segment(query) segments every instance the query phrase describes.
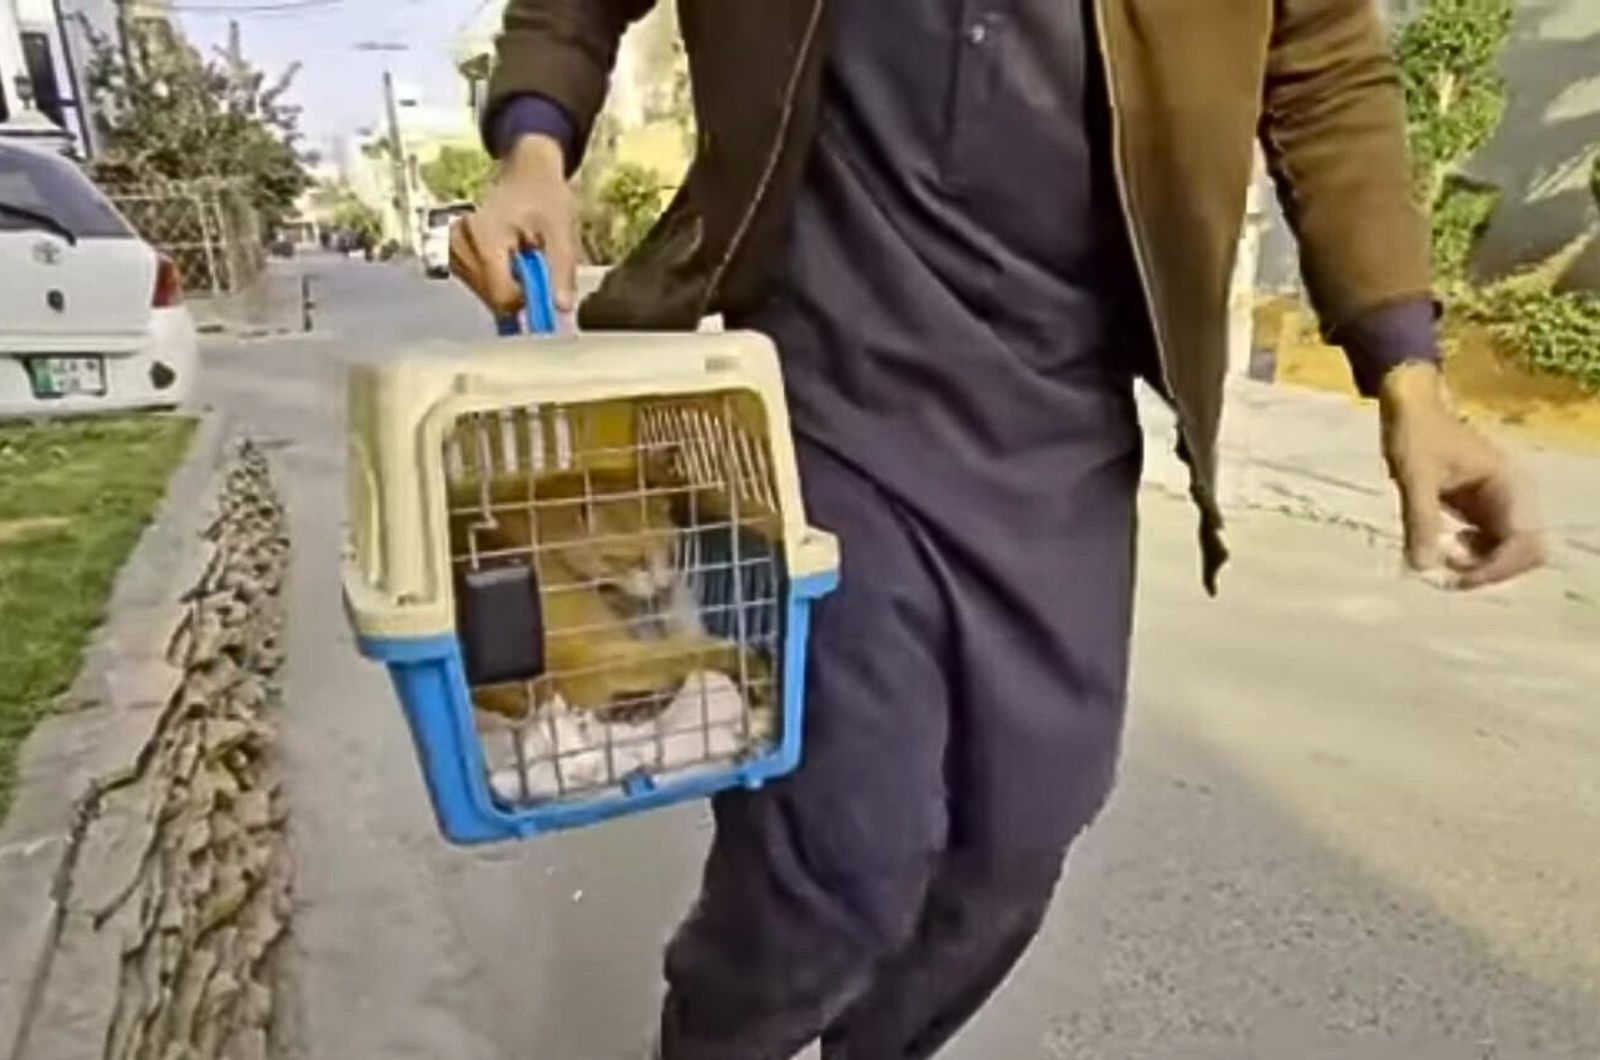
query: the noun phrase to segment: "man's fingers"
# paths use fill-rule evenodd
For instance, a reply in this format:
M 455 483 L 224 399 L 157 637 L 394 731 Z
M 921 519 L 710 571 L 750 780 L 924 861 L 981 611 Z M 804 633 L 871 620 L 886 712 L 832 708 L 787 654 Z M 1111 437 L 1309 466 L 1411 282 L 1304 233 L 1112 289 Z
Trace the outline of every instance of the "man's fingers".
M 570 228 L 560 223 L 543 225 L 539 241 L 544 251 L 551 276 L 552 294 L 557 310 L 563 313 L 570 313 L 576 305 L 576 281 L 578 254 L 576 240 Z
M 1474 569 L 1480 565 L 1488 555 L 1494 551 L 1498 539 L 1480 530 L 1470 528 L 1461 530 L 1451 538 L 1447 538 L 1443 556 L 1445 566 L 1452 571 L 1459 573 Z
M 1450 491 L 1445 500 L 1467 525 L 1461 537 L 1470 547 L 1471 555 L 1456 558 L 1450 565 L 1458 574 L 1456 585 L 1462 589 L 1472 589 L 1502 582 L 1540 566 L 1544 561 L 1543 534 L 1522 524 L 1522 502 L 1516 477 L 1502 464 L 1467 488 Z
M 452 235 L 452 260 L 459 259 L 458 274 L 492 311 L 502 316 L 514 313 L 522 306 L 522 293 L 512 270 L 511 259 L 518 248 L 515 234 L 494 226 L 479 224 L 474 216 L 460 221 Z
M 1497 547 L 1477 564 L 1459 572 L 1456 579 L 1456 588 L 1470 590 L 1504 582 L 1535 569 L 1544 563 L 1543 539 L 1537 532 L 1523 531 L 1514 534 L 1499 543 Z
M 1395 477 L 1401 496 L 1407 564 L 1415 571 L 1433 570 L 1439 566 L 1441 550 L 1440 539 L 1443 527 L 1443 515 L 1437 482 L 1429 475 L 1420 473 L 1413 469 L 1397 469 Z

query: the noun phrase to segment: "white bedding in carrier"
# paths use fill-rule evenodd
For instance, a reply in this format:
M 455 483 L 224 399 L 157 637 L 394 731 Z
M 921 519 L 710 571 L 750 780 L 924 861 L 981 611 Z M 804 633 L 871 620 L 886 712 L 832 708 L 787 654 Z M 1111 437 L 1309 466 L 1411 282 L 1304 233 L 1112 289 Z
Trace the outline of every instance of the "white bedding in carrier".
M 607 658 L 590 669 L 548 672 L 542 679 L 473 689 L 480 708 L 486 692 L 521 695 L 520 714 L 474 710 L 491 790 L 498 801 L 513 808 L 614 792 L 633 778 L 668 779 L 747 760 L 768 751 L 779 736 L 783 598 L 781 522 L 759 403 L 738 391 L 686 399 L 521 408 L 462 416 L 445 440 L 444 470 L 452 489 L 478 492 L 474 503 L 451 507 L 452 518 L 483 528 L 525 519 L 529 546 L 519 555 L 480 547 L 476 530 L 451 531 L 451 557 L 458 570 L 521 561 L 537 571 L 546 645 L 561 637 L 615 638 L 626 627 L 630 657 L 660 643 L 662 652 L 634 668 L 683 675 L 670 692 L 664 689 L 601 709 L 572 703 L 542 682 L 603 680 Z M 594 512 L 624 503 L 638 506 L 638 539 L 655 538 L 670 556 L 670 575 L 645 569 L 552 586 L 551 556 L 608 540 L 550 543 L 539 536 L 565 505 L 582 507 L 586 528 L 600 526 Z M 558 627 L 551 593 L 591 593 L 587 607 L 616 606 L 617 619 L 606 627 Z M 535 496 L 536 485 L 555 472 L 582 474 L 583 495 L 559 501 Z M 611 467 L 634 467 L 638 482 L 625 493 L 600 491 L 584 468 Z M 526 495 L 512 500 L 492 495 L 488 481 L 527 481 Z M 646 479 L 646 464 L 672 470 L 666 485 Z M 671 505 L 672 525 L 658 526 L 653 515 Z
M 715 670 L 696 672 L 655 719 L 639 722 L 601 722 L 592 713 L 572 710 L 559 697 L 539 710 L 532 723 L 519 724 L 479 711 L 479 731 L 484 743 L 491 788 L 496 797 L 513 805 L 540 802 L 576 793 L 605 790 L 631 775 L 682 775 L 696 769 L 738 760 L 757 751 L 776 736 L 772 709 L 748 706 L 733 679 Z

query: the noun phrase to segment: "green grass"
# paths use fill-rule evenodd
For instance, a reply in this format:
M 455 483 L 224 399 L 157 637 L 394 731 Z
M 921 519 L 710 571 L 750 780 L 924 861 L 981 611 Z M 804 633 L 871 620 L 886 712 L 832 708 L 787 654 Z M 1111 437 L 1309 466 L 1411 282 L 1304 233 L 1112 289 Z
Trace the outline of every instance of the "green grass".
M 36 424 L 0 424 L 0 819 L 10 807 L 19 745 L 75 678 L 88 637 L 101 621 L 116 574 L 153 514 L 173 470 L 186 452 L 195 425 L 191 419 L 152 416 Z

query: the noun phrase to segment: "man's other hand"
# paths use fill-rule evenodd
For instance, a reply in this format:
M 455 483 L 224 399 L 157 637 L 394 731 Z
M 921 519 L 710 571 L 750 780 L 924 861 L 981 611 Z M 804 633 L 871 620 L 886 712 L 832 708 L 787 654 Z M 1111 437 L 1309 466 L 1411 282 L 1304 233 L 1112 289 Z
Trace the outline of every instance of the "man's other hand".
M 575 304 L 577 252 L 574 197 L 565 177 L 563 151 L 557 142 L 545 136 L 523 136 L 504 160 L 498 175 L 477 211 L 455 222 L 450 237 L 451 270 L 498 316 L 510 316 L 522 308 L 523 296 L 511 267 L 512 256 L 524 248 L 540 248 L 547 258 L 557 311 L 571 313 Z
M 1407 564 L 1419 573 L 1447 568 L 1454 588 L 1471 589 L 1503 582 L 1540 566 L 1545 558 L 1544 539 L 1530 501 L 1508 460 L 1491 442 L 1457 415 L 1438 367 L 1418 362 L 1392 369 L 1384 379 L 1380 395 L 1384 454 L 1401 499 Z M 1446 512 L 1464 524 L 1451 542 L 1443 536 Z

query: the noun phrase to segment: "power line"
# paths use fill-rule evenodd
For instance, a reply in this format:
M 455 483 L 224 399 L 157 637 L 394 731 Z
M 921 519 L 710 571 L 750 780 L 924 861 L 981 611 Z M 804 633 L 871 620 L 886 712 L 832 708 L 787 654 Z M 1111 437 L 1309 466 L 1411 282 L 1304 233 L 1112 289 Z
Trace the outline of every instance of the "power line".
M 280 0 L 272 3 L 247 3 L 234 5 L 220 4 L 173 4 L 166 9 L 178 13 L 227 15 L 250 14 L 266 14 L 312 10 L 340 6 L 348 0 Z
M 457 34 L 462 33 L 476 24 L 478 20 L 485 10 L 500 0 L 478 0 L 471 14 L 464 19 L 457 28 Z

